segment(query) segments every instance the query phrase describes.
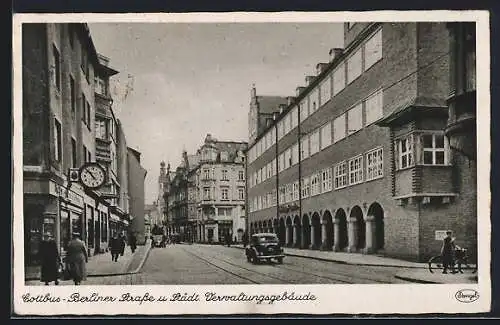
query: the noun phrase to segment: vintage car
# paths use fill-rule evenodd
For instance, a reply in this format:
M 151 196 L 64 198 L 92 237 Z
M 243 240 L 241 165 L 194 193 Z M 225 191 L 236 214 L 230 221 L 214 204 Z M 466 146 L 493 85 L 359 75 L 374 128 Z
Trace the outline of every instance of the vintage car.
M 256 264 L 262 261 L 272 262 L 270 261 L 274 258 L 279 264 L 283 264 L 283 258 L 285 257 L 283 249 L 280 244 L 279 240 L 276 234 L 272 233 L 258 233 L 252 235 L 250 239 L 249 246 L 245 250 L 247 261 Z

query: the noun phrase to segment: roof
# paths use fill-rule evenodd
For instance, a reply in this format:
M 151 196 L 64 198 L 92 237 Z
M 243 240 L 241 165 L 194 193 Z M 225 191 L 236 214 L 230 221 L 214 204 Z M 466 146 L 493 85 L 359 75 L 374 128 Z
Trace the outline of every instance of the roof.
M 408 114 L 416 110 L 421 109 L 429 112 L 437 110 L 446 110 L 447 113 L 448 108 L 444 99 L 418 96 L 414 96 L 395 104 L 395 108 L 391 112 L 387 114 L 380 120 L 376 122 L 377 125 L 382 126 L 387 126 L 394 123 L 403 123 L 408 118 Z
M 279 106 L 280 104 L 287 105 L 288 101 L 287 97 L 283 96 L 265 96 L 260 95 L 255 97 L 259 105 L 259 113 L 264 113 L 271 114 L 275 112 L 279 111 Z

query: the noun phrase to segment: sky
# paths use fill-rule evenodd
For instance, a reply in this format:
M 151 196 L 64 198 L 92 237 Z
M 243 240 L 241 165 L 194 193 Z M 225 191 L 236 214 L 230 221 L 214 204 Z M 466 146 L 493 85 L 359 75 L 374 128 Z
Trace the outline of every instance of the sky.
M 114 100 L 113 109 L 123 126 L 128 146 L 141 151 L 141 164 L 147 171 L 145 183 L 145 200 L 148 205 L 158 197 L 157 183 L 161 160 L 171 164 L 171 168 L 175 169 L 181 161 L 182 149 L 192 155 L 202 145 L 206 134 L 210 133 L 219 140 L 248 141 L 248 114 L 251 88 L 254 83 L 258 95 L 294 96 L 296 87 L 305 85 L 305 75 L 315 75 L 316 63 L 329 61 L 329 49 L 343 46 L 343 25 L 336 23 L 94 23 L 88 25 L 97 51 L 110 59 L 110 66 L 121 72 L 113 78 L 111 87 Z

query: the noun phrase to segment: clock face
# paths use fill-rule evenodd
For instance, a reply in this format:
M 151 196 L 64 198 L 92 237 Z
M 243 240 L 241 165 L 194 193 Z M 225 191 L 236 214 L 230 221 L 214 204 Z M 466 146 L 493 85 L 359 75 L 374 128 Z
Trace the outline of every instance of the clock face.
M 83 166 L 80 172 L 80 177 L 81 183 L 85 186 L 89 188 L 93 188 L 94 189 L 102 186 L 105 182 L 106 177 L 104 169 L 100 165 L 96 164 L 88 164 Z

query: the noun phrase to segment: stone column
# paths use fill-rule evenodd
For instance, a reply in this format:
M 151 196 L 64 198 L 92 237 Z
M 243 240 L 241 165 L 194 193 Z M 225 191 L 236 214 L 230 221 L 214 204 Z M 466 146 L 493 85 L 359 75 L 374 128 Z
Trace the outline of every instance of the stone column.
M 306 230 L 305 226 L 302 226 L 300 230 L 301 232 L 301 237 L 300 246 L 299 246 L 301 249 L 306 248 L 308 248 L 309 244 L 310 243 L 306 243 L 305 228 Z
M 290 231 L 289 226 L 285 226 L 285 245 L 283 246 L 287 246 L 289 245 L 290 237 Z
M 333 250 L 335 251 L 339 251 L 341 250 L 340 245 L 340 222 L 338 219 L 334 219 L 332 220 L 333 222 L 334 237 L 334 241 Z
M 357 250 L 356 246 L 358 240 L 358 236 L 357 232 L 358 226 L 356 218 L 349 218 L 348 221 L 348 252 L 356 252 Z
M 365 218 L 366 230 L 366 243 L 365 252 L 368 253 L 373 253 L 375 250 L 375 241 L 376 237 L 375 230 L 375 217 L 371 215 L 369 215 Z
M 300 245 L 299 240 L 298 242 L 299 225 L 293 225 L 293 247 L 299 247 Z
M 330 250 L 331 248 L 327 242 L 327 224 L 326 220 L 322 220 L 321 225 L 321 239 L 322 241 L 321 246 L 321 250 Z
M 316 247 L 316 230 L 314 226 L 314 225 L 311 224 L 310 227 L 310 243 L 309 248 L 311 249 L 315 249 Z

